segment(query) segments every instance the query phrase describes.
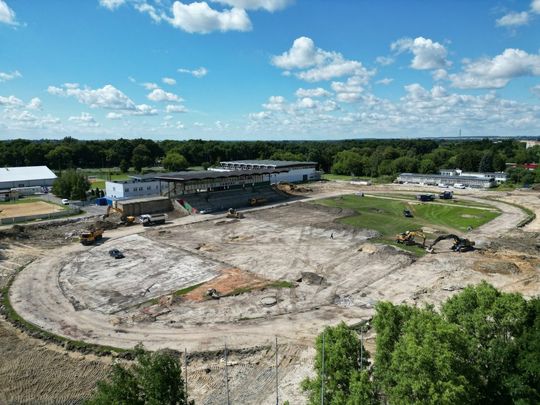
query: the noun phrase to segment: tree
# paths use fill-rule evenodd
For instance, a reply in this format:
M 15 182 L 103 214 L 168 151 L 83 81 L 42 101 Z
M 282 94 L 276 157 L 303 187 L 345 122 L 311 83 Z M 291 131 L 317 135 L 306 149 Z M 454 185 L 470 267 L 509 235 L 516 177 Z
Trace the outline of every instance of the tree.
M 363 174 L 366 166 L 366 162 L 362 155 L 358 153 L 351 150 L 339 152 L 336 156 L 334 163 L 332 167 L 332 172 L 336 174 L 350 175 L 354 175 L 359 176 Z
M 310 405 L 320 404 L 321 387 L 324 380 L 324 402 L 330 404 L 334 403 L 338 404 L 345 403 L 351 395 L 351 383 L 358 392 L 367 393 L 362 384 L 365 384 L 365 378 L 357 374 L 368 366 L 368 354 L 362 346 L 357 333 L 342 322 L 335 327 L 327 327 L 322 334 L 316 338 L 316 348 L 317 352 L 315 362 L 316 377 L 312 379 L 308 378 L 302 382 L 302 388 L 308 392 Z M 324 336 L 324 378 L 323 377 L 323 334 Z
M 142 168 L 151 165 L 153 162 L 150 151 L 147 146 L 143 144 L 140 144 L 134 148 L 132 154 L 132 164 L 136 171 L 140 173 L 142 170 Z
M 494 156 L 492 152 L 485 152 L 480 161 L 478 171 L 481 172 L 493 172 L 494 168 L 493 169 L 493 164 Z
M 74 170 L 65 171 L 54 181 L 52 190 L 55 195 L 62 198 L 67 198 L 75 200 L 86 200 L 86 191 L 90 188 L 90 184 L 86 176 Z
M 120 169 L 122 173 L 127 173 L 129 170 L 130 166 L 127 160 L 123 159 L 120 163 Z
M 419 172 L 423 174 L 430 174 L 435 173 L 437 172 L 437 168 L 435 164 L 432 160 L 428 158 L 425 158 L 421 160 L 419 168 Z
M 146 405 L 179 405 L 194 404 L 186 400 L 184 388 L 184 383 L 181 373 L 181 365 L 178 359 L 178 354 L 173 352 L 164 350 L 152 353 L 145 351 L 140 344 L 136 349 L 136 357 L 137 363 L 131 367 L 125 367 L 118 364 L 114 365 L 109 381 L 102 381 L 98 383 L 97 391 L 92 399 L 87 401 L 87 405 L 115 404 Z
M 188 162 L 184 156 L 176 152 L 169 152 L 163 160 L 163 166 L 166 170 L 173 171 L 177 171 L 186 170 L 189 166 Z

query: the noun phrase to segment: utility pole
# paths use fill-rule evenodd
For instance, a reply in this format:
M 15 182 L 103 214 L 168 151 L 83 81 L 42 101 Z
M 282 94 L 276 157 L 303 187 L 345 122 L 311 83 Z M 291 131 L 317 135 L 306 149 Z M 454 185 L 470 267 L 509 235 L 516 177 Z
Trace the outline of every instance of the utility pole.
M 184 357 L 184 372 L 185 378 L 184 376 L 185 382 L 185 402 L 187 405 L 188 401 L 188 383 L 187 364 L 187 348 L 185 348 Z
M 325 370 L 325 333 L 323 330 L 322 343 L 322 363 L 321 384 L 321 405 L 324 405 L 324 390 Z
M 230 405 L 229 389 L 228 376 L 228 357 L 227 347 L 225 343 L 225 375 L 226 389 L 227 405 Z
M 275 380 L 276 386 L 276 405 L 279 405 L 279 390 L 278 385 L 279 381 L 278 374 L 278 347 L 277 336 L 275 336 L 275 350 L 276 348 L 275 355 L 275 372 L 276 382 Z

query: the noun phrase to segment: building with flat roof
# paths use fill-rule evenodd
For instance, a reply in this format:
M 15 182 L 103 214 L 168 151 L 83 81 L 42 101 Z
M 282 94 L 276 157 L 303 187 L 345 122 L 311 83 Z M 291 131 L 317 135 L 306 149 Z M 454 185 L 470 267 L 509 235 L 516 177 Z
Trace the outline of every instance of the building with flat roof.
M 317 162 L 270 160 L 240 160 L 238 161 L 224 161 L 219 163 L 221 167 L 217 170 L 240 170 L 267 169 L 281 170 L 281 172 L 275 172 L 270 175 L 270 183 L 275 184 L 281 182 L 303 182 L 320 180 L 321 175 L 317 169 Z
M 119 181 L 106 181 L 105 186 L 106 197 L 111 200 L 120 200 L 156 196 L 160 196 L 162 191 L 160 182 L 155 179 L 155 174 L 151 177 L 146 178 L 133 176 L 131 180 Z
M 27 187 L 47 187 L 51 186 L 57 177 L 47 166 L 26 166 L 22 167 L 12 167 L 0 168 L 0 189 L 24 188 Z
M 452 186 L 456 184 L 461 184 L 467 187 L 478 188 L 490 188 L 496 186 L 495 178 L 491 177 L 479 177 L 459 175 L 424 174 L 408 173 L 403 173 L 398 176 L 397 181 L 400 183 L 409 183 L 425 185 L 441 185 Z

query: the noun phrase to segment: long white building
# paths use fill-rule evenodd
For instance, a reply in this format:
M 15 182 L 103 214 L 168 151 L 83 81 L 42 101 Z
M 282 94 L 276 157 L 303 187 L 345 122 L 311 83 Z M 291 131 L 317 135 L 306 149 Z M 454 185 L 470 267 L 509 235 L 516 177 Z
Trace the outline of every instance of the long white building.
M 141 178 L 132 178 L 134 179 L 123 181 L 106 181 L 105 185 L 106 197 L 111 200 L 120 200 L 137 198 L 155 196 L 161 195 L 160 182 L 152 178 L 147 179 Z
M 12 167 L 0 168 L 0 190 L 9 190 L 14 188 L 37 187 L 47 187 L 51 186 L 57 177 L 47 166 L 27 166 L 23 167 Z
M 320 180 L 321 176 L 320 172 L 316 170 L 317 162 L 288 161 L 272 160 L 241 160 L 239 161 L 226 161 L 220 162 L 221 167 L 217 170 L 225 170 L 229 171 L 238 170 L 269 169 L 281 169 L 288 170 L 278 173 L 270 174 L 270 183 L 275 184 L 281 182 L 289 182 L 293 183 Z

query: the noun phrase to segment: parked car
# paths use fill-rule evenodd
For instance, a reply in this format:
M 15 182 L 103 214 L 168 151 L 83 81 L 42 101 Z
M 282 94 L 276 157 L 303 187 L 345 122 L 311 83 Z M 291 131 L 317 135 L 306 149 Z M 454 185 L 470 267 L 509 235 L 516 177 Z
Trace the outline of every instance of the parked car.
M 117 249 L 113 249 L 109 251 L 109 254 L 110 256 L 115 258 L 116 259 L 121 259 L 125 257 L 123 253 Z
M 69 199 L 64 198 L 64 199 L 61 200 L 61 201 L 63 205 L 69 205 L 70 203 Z
M 408 218 L 412 218 L 413 216 L 412 212 L 410 210 L 406 209 L 407 210 L 403 210 L 403 215 Z
M 462 184 L 458 183 L 457 183 L 452 186 L 456 189 L 466 189 L 466 186 Z

